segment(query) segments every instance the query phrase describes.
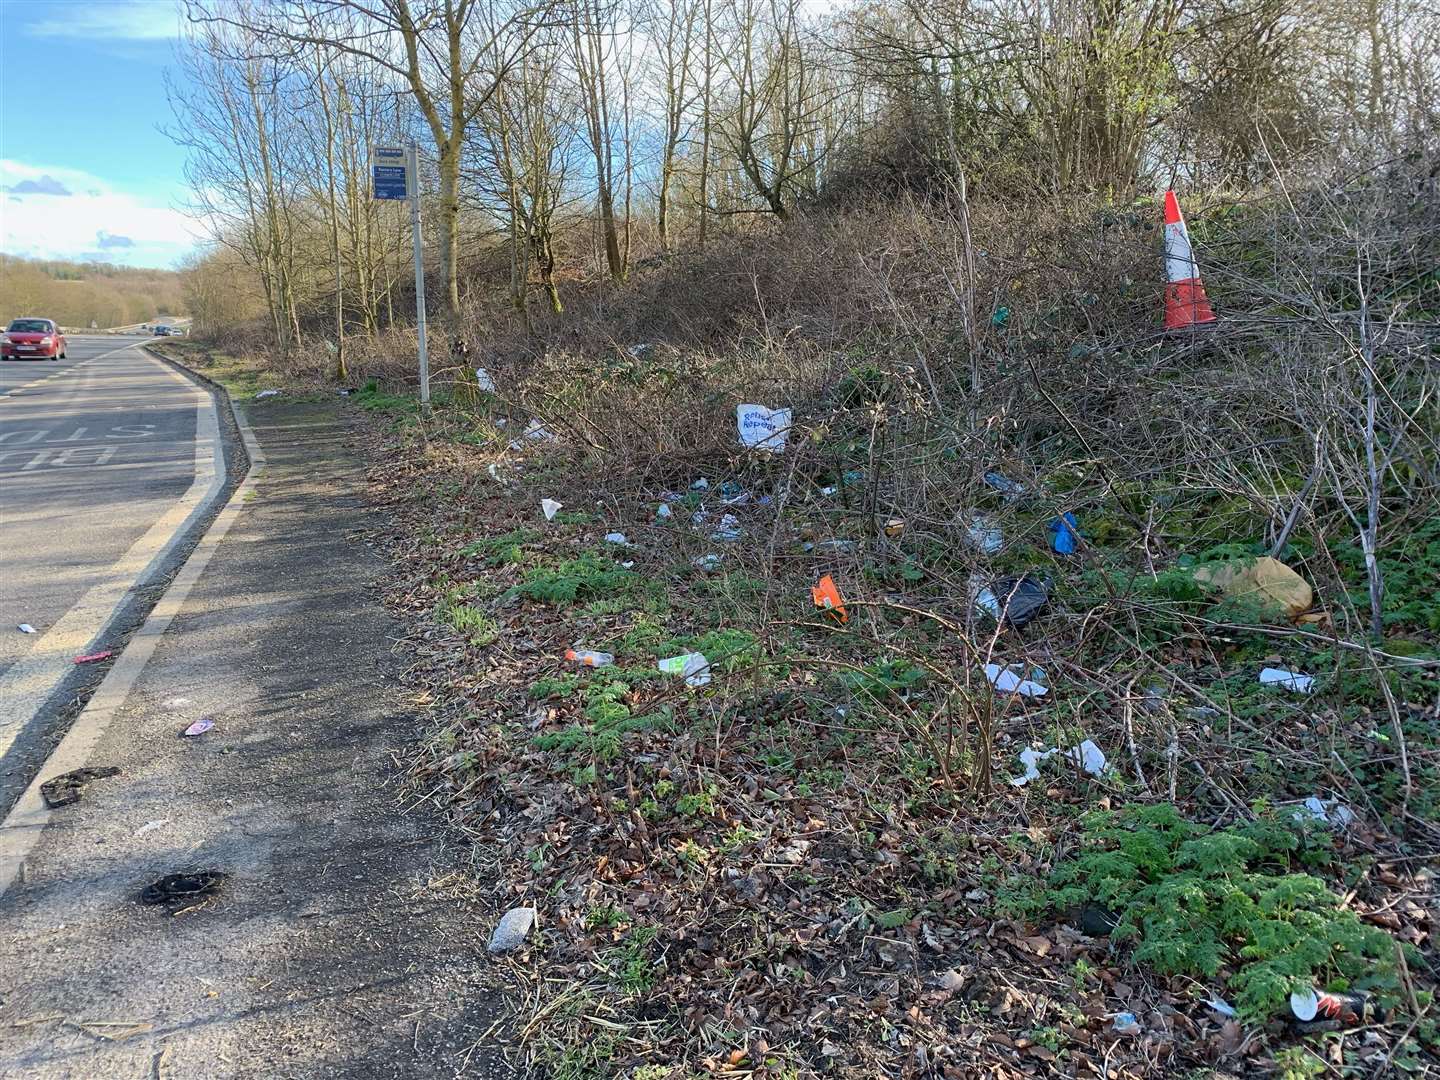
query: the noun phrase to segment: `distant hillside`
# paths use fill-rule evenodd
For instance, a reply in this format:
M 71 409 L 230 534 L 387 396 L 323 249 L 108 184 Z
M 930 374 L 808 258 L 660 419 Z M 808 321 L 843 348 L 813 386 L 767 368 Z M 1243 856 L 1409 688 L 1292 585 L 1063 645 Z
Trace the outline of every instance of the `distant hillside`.
M 6 321 L 17 316 L 30 315 L 53 318 L 66 328 L 81 329 L 94 325 L 101 328 L 146 322 L 160 316 L 174 316 L 187 314 L 179 275 L 175 271 L 122 267 L 106 264 L 30 259 L 0 253 L 0 318 Z

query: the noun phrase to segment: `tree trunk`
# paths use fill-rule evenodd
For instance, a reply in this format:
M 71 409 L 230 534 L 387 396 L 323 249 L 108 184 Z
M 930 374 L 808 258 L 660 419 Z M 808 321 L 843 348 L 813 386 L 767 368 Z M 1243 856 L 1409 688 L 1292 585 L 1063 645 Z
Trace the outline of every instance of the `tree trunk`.
M 446 307 L 449 315 L 458 317 L 460 310 L 458 263 L 459 245 L 459 152 L 453 136 L 442 145 L 439 154 L 439 211 L 440 215 L 439 238 L 440 258 Z

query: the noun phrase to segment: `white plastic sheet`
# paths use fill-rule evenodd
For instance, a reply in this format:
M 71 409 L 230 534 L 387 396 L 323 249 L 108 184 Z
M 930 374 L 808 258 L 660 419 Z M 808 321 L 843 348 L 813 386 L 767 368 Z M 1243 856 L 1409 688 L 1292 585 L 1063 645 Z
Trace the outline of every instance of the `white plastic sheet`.
M 755 404 L 742 404 L 737 407 L 737 426 L 740 440 L 747 448 L 780 451 L 785 449 L 792 422 L 792 412 L 791 408 L 773 409 Z
M 992 663 L 988 663 L 984 666 L 985 674 L 996 690 L 1002 693 L 1017 692 L 1026 697 L 1043 697 L 1049 689 L 1039 682 L 1031 679 L 1024 679 L 1009 668 Z
M 1258 678 L 1261 685 L 1278 685 L 1298 693 L 1310 693 L 1313 689 L 1314 677 L 1284 669 L 1266 667 L 1260 673 Z

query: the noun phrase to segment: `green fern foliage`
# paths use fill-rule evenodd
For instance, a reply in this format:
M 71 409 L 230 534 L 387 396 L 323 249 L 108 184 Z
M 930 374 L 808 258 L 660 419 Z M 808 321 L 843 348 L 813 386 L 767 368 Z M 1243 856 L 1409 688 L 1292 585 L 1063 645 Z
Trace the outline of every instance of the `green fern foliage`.
M 1133 960 L 1160 973 L 1224 981 L 1243 1018 L 1256 1022 L 1281 1011 L 1290 992 L 1310 985 L 1359 987 L 1384 994 L 1396 987 L 1393 942 L 1384 932 L 1362 923 L 1317 876 L 1293 870 L 1297 863 L 1317 861 L 1317 845 L 1299 827 L 1264 809 L 1256 823 L 1215 831 L 1185 820 L 1174 806 L 1163 804 L 1089 813 L 1083 820 L 1079 853 L 1056 868 L 1037 905 L 1060 912 L 1086 903 L 1103 905 L 1119 917 L 1112 938 L 1134 944 Z

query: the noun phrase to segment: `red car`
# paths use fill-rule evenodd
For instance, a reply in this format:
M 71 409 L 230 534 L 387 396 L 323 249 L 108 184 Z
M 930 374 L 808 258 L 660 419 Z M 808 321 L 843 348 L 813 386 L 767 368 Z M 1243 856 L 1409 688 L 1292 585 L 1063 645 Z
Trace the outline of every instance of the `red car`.
M 0 359 L 43 359 L 56 360 L 66 358 L 66 340 L 54 320 L 39 318 L 17 318 L 11 322 L 0 340 Z

